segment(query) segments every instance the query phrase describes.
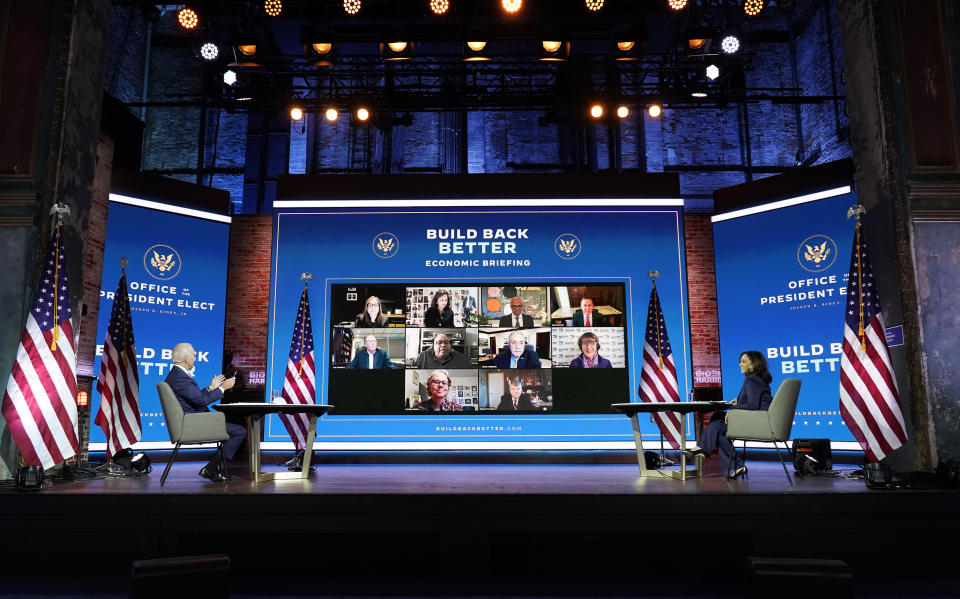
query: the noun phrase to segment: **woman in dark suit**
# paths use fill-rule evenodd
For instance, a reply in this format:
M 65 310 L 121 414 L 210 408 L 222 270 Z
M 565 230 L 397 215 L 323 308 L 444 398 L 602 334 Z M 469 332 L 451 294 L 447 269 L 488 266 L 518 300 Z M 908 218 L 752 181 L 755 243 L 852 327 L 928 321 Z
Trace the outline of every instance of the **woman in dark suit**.
M 371 328 L 381 328 L 387 326 L 388 316 L 382 312 L 382 307 L 380 299 L 375 296 L 371 296 L 366 299 L 363 313 L 359 315 L 355 325 L 356 327 Z
M 740 370 L 746 376 L 737 399 L 733 400 L 730 409 L 767 410 L 772 400 L 770 384 L 772 380 L 765 358 L 759 351 L 746 351 L 740 355 Z M 726 436 L 727 426 L 725 413 L 716 413 L 701 435 L 698 446 L 688 451 L 687 455 L 691 457 L 699 453 L 709 455 L 717 450 L 724 473 L 729 471 L 733 459 L 734 472 L 729 478 L 734 479 L 744 475 L 747 471 L 741 455 L 735 453 L 732 443 Z
M 454 313 L 450 305 L 450 296 L 448 292 L 443 290 L 438 290 L 434 295 L 431 301 L 431 305 L 427 310 L 424 317 L 424 327 L 454 327 Z

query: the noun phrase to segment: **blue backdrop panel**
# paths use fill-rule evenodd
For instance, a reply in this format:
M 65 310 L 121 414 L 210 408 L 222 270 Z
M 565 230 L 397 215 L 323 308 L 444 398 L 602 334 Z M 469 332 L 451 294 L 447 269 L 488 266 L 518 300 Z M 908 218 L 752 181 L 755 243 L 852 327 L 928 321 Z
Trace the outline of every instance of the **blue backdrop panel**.
M 792 436 L 796 438 L 829 438 L 835 441 L 853 441 L 852 436 L 842 422 L 839 411 L 839 371 L 844 322 L 845 296 L 854 222 L 845 218 L 848 208 L 856 203 L 855 195 L 851 193 L 713 223 L 714 233 L 723 388 L 725 399 L 733 399 L 739 391 L 743 378 L 738 365 L 740 352 L 757 349 L 766 356 L 773 379 L 772 387 L 774 391 L 784 378 L 800 378 L 802 384 Z
M 229 232 L 229 224 L 111 201 L 109 209 L 97 333 L 97 353 L 94 364 L 94 376 L 99 374 L 104 339 L 120 274 L 120 257 L 128 258 L 127 278 L 131 304 L 131 314 L 139 367 L 141 422 L 144 442 L 169 442 L 155 384 L 165 379 L 170 365 L 170 353 L 177 342 L 191 342 L 197 351 L 196 373 L 201 386 L 222 370 L 223 341 Z M 91 443 L 106 443 L 102 428 L 92 423 L 90 438 Z M 152 264 L 155 250 L 164 261 L 172 255 L 168 268 L 162 271 Z M 100 396 L 94 387 L 92 394 L 91 423 L 96 417 L 100 403 Z
M 559 207 L 504 207 L 450 206 L 449 201 L 444 207 L 308 209 L 275 209 L 274 243 L 267 382 L 268 394 L 280 395 L 302 283 L 298 276 L 306 270 L 314 274 L 310 295 L 316 350 L 318 403 L 328 403 L 331 316 L 329 308 L 331 285 L 353 283 L 444 285 L 456 282 L 600 284 L 614 282 L 625 284 L 625 331 L 630 384 L 608 403 L 631 401 L 635 399 L 650 283 L 646 272 L 656 268 L 661 275 L 658 285 L 677 366 L 682 397 L 690 384 L 690 356 L 681 206 L 649 206 L 579 208 Z M 421 416 L 414 414 L 367 416 L 327 415 L 317 437 L 319 442 L 511 442 L 628 441 L 633 439 L 627 418 L 613 413 L 585 415 L 574 414 Z M 471 253 L 451 254 L 429 231 L 439 229 L 459 229 L 466 237 L 472 229 L 483 242 L 484 229 L 521 229 L 525 233 L 514 241 L 516 253 Z M 268 442 L 288 440 L 282 424 L 274 418 L 265 430 Z M 577 251 L 565 254 L 559 243 L 577 239 Z M 377 239 L 391 238 L 395 244 L 387 252 L 377 248 Z M 655 425 L 647 424 L 646 434 L 652 439 L 658 435 Z M 484 260 L 509 261 L 491 265 Z M 460 260 L 459 266 L 444 262 Z

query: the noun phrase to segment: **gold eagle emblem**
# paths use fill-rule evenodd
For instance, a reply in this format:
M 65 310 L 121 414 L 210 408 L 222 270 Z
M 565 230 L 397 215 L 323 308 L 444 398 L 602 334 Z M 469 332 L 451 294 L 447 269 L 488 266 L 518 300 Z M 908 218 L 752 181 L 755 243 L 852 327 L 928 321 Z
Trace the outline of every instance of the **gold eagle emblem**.
M 174 254 L 163 256 L 153 249 L 153 256 L 150 260 L 150 264 L 161 272 L 166 272 L 172 269 L 175 264 L 173 258 Z
M 560 240 L 559 243 L 559 249 L 563 252 L 567 254 L 573 253 L 576 249 L 577 244 L 576 240 L 572 239 L 568 241 Z
M 391 252 L 394 246 L 394 240 L 389 238 L 378 238 L 377 243 L 377 249 L 383 253 L 386 254 Z
M 812 246 L 805 244 L 806 250 L 804 254 L 805 260 L 812 261 L 816 264 L 820 264 L 821 262 L 826 260 L 831 250 L 826 247 L 828 242 L 824 241 L 822 245 L 816 246 L 817 245 Z

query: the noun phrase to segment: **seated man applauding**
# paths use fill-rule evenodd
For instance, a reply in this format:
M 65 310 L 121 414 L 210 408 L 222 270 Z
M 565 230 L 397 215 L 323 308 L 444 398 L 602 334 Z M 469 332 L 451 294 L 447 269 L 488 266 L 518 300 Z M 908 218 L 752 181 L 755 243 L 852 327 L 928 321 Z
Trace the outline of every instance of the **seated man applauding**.
M 235 383 L 235 378 L 226 378 L 221 373 L 212 378 L 210 385 L 201 389 L 194 378 L 196 351 L 190 343 L 179 343 L 174 348 L 172 354 L 173 365 L 170 369 L 165 381 L 172 389 L 185 413 L 209 412 L 208 405 L 222 399 L 225 391 L 231 389 Z M 200 470 L 199 475 L 210 480 L 223 482 L 227 480 L 224 459 L 232 459 L 246 435 L 246 427 L 237 424 L 226 423 L 226 428 L 230 438 L 226 441 L 209 462 Z

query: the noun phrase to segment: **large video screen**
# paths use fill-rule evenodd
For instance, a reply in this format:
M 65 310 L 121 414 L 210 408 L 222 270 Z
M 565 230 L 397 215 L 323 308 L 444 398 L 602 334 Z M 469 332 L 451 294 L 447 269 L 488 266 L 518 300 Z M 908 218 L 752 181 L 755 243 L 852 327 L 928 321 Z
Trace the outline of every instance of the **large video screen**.
M 627 362 L 625 284 L 592 285 L 536 282 L 499 284 L 458 282 L 453 285 L 422 284 L 392 285 L 339 284 L 331 286 L 330 401 L 338 414 L 442 414 L 448 412 L 469 412 L 478 414 L 557 413 L 608 413 L 612 397 L 629 401 Z M 353 393 L 354 388 L 367 390 L 364 394 Z
M 475 200 L 451 198 L 389 200 L 381 195 L 372 199 L 278 200 L 275 204 L 266 400 L 281 395 L 305 272 L 313 276 L 308 285 L 313 334 L 317 403 L 333 405 L 316 432 L 318 446 L 333 449 L 441 448 L 445 449 L 528 448 L 632 448 L 633 436 L 629 420 L 610 406 L 637 400 L 652 270 L 658 271 L 657 287 L 677 367 L 681 397 L 687 397 L 691 379 L 682 212 L 682 200 L 637 198 L 556 200 L 518 199 Z M 282 448 L 290 440 L 278 418 L 265 422 L 264 447 Z M 660 438 L 656 424 L 644 422 L 642 434 L 652 442 Z
M 142 437 L 138 448 L 168 447 L 169 439 L 155 385 L 164 380 L 171 366 L 171 351 L 178 342 L 191 342 L 197 352 L 197 371 L 208 378 L 222 370 L 224 322 L 230 217 L 183 208 L 173 205 L 112 194 L 110 198 L 97 328 L 94 376 L 99 375 L 105 336 L 121 271 L 120 260 L 125 257 L 129 264 L 126 269 L 132 321 L 139 371 L 139 397 Z M 101 428 L 93 423 L 90 430 L 91 450 L 104 449 L 107 440 Z M 91 421 L 96 418 L 101 402 L 95 384 L 91 396 Z
M 800 378 L 802 384 L 791 435 L 795 438 L 826 438 L 841 442 L 854 441 L 839 412 L 840 363 L 847 298 L 846 291 L 854 221 L 846 218 L 847 209 L 858 203 L 849 186 L 796 200 L 784 200 L 713 217 L 722 379 L 725 399 L 735 398 L 743 379 L 738 363 L 740 352 L 756 349 L 765 355 L 773 380 L 771 387 L 774 391 L 785 378 Z

